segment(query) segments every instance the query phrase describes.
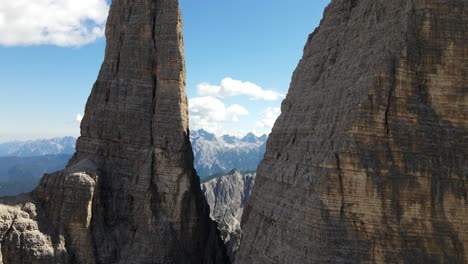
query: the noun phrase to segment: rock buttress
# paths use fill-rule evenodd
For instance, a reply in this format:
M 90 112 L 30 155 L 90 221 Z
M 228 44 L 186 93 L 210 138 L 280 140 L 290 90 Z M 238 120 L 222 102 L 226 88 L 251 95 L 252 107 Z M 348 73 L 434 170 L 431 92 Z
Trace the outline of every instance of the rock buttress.
M 468 259 L 468 206 L 467 202 L 468 174 L 466 163 L 468 123 L 467 115 L 468 107 L 468 27 L 467 2 L 463 0 L 400 0 L 388 1 L 354 0 L 333 0 L 326 10 L 320 26 L 310 36 L 304 50 L 304 54 L 293 76 L 290 90 L 282 106 L 282 112 L 268 141 L 266 156 L 260 166 L 249 206 L 245 209 L 243 219 L 243 239 L 235 262 L 241 264 L 262 263 L 466 263 Z

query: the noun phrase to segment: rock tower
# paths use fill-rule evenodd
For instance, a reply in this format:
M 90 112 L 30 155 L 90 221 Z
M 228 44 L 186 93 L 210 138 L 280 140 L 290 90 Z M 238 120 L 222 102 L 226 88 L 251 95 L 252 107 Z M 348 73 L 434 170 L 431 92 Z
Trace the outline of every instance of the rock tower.
M 106 28 L 107 43 L 104 62 L 87 103 L 76 152 L 64 171 L 44 176 L 38 188 L 30 195 L 3 199 L 0 209 L 1 249 L 4 263 L 200 263 L 225 263 L 225 252 L 215 225 L 209 218 L 209 208 L 199 186 L 199 180 L 193 167 L 193 156 L 189 138 L 187 102 L 185 91 L 185 71 L 181 15 L 178 0 L 113 0 Z

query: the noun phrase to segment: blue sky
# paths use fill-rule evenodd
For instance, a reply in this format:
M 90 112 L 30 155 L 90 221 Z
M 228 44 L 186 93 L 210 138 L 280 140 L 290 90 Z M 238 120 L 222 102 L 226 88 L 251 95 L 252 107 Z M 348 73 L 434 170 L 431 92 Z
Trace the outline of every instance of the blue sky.
M 180 0 L 184 19 L 184 32 L 187 69 L 187 93 L 191 101 L 191 128 L 205 128 L 219 134 L 227 133 L 240 135 L 252 130 L 258 133 L 268 133 L 280 107 L 282 95 L 286 94 L 293 71 L 302 55 L 302 50 L 308 35 L 318 24 L 328 0 L 291 0 L 287 1 L 247 0 L 228 1 L 216 0 Z M 83 113 L 85 104 L 102 62 L 105 44 L 101 30 L 105 21 L 105 0 L 62 0 L 65 7 L 68 2 L 81 6 L 69 10 L 59 5 L 52 8 L 62 15 L 44 20 L 41 16 L 52 16 L 39 9 L 19 12 L 22 3 L 26 6 L 50 2 L 43 0 L 18 0 L 16 7 L 5 3 L 0 3 L 0 119 L 0 142 L 16 139 L 20 140 L 70 135 L 79 136 L 79 124 L 76 120 L 76 116 Z M 54 35 L 43 37 L 40 33 L 41 27 L 51 28 L 49 24 L 56 25 Z M 35 25 L 24 27 L 24 20 L 20 21 L 16 12 L 38 19 L 28 21 Z M 214 109 L 206 109 L 201 106 L 209 101 Z M 74 31 L 67 31 L 71 24 L 75 27 Z M 37 25 L 37 20 L 44 24 Z

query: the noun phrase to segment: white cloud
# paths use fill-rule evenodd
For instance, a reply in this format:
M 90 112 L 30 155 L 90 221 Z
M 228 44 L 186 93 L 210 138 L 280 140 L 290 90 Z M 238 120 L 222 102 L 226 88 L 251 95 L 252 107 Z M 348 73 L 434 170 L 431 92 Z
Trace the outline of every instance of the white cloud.
M 75 120 L 77 123 L 81 123 L 82 119 L 83 119 L 83 115 L 81 114 L 77 114 L 75 118 Z
M 208 83 L 202 83 L 197 86 L 198 93 L 203 96 L 213 96 L 221 98 L 235 96 L 246 96 L 253 100 L 259 100 L 274 101 L 280 99 L 285 96 L 273 90 L 266 90 L 259 86 L 253 83 L 249 82 L 245 82 L 237 80 L 230 78 L 224 78 L 219 85 L 212 85 Z
M 237 104 L 226 107 L 222 101 L 210 96 L 203 97 L 190 98 L 189 103 L 190 125 L 191 129 L 203 129 L 214 132 L 218 132 L 222 131 L 222 123 L 235 123 L 240 121 L 240 117 L 243 116 L 249 115 L 249 111 L 242 106 Z
M 47 44 L 66 47 L 73 46 L 81 46 L 92 42 L 104 35 L 104 30 L 109 8 L 105 0 L 0 0 L 0 45 L 10 46 L 21 45 L 43 45 Z
M 261 128 L 272 129 L 276 120 L 279 116 L 281 113 L 281 109 L 278 107 L 269 107 L 262 113 L 263 115 L 263 119 L 257 122 L 257 126 Z
M 235 105 L 232 105 L 227 108 L 226 107 L 226 112 L 228 119 L 230 118 L 232 122 L 239 122 L 239 116 L 247 115 L 250 113 L 242 106 L 237 104 L 233 104 Z

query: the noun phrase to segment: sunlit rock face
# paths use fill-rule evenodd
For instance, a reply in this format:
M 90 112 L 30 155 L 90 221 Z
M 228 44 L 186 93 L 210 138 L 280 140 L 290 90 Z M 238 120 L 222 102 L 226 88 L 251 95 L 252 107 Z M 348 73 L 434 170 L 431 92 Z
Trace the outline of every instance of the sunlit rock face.
M 466 160 L 468 127 L 467 110 L 468 57 L 467 4 L 465 0 L 403 0 L 385 1 L 363 0 L 333 0 L 326 10 L 320 26 L 310 36 L 305 47 L 303 56 L 293 76 L 289 93 L 282 106 L 282 112 L 268 141 L 266 155 L 259 168 L 250 203 L 244 211 L 241 248 L 236 257 L 236 263 L 452 263 L 466 263 L 468 259 L 468 205 L 467 201 L 468 173 Z
M 4 199 L 5 208 L 0 208 L 0 216 L 3 259 L 5 263 L 222 263 L 226 261 L 224 247 L 215 224 L 209 217 L 209 208 L 199 187 L 200 183 L 193 167 L 193 156 L 189 139 L 187 100 L 185 92 L 185 71 L 181 17 L 178 0 L 113 0 L 106 28 L 107 44 L 105 58 L 98 77 L 87 103 L 75 154 L 64 171 L 44 176 L 38 188 L 30 196 Z M 29 224 L 19 226 L 18 219 Z

